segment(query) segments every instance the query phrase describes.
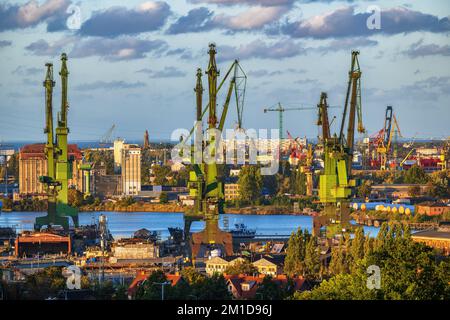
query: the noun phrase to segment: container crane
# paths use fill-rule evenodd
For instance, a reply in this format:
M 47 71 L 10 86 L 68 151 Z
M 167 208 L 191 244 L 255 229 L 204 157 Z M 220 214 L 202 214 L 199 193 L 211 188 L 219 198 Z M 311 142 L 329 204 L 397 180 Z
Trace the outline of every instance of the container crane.
M 319 115 L 318 124 L 322 126 L 322 134 L 324 145 L 324 169 L 319 178 L 319 199 L 324 207 L 323 211 L 313 219 L 313 234 L 319 236 L 322 227 L 326 227 L 326 236 L 329 241 L 337 234 L 342 234 L 351 230 L 350 219 L 350 198 L 354 192 L 354 188 L 356 185 L 356 180 L 351 178 L 351 167 L 353 155 L 356 118 L 358 118 L 357 129 L 361 134 L 365 131 L 362 122 L 360 84 L 361 72 L 358 59 L 359 51 L 352 51 L 351 68 L 350 68 L 347 92 L 339 135 L 331 135 L 329 126 L 326 97 L 327 98 L 326 94 L 322 92 L 318 108 Z M 345 137 L 344 133 L 347 115 L 348 115 L 347 133 Z

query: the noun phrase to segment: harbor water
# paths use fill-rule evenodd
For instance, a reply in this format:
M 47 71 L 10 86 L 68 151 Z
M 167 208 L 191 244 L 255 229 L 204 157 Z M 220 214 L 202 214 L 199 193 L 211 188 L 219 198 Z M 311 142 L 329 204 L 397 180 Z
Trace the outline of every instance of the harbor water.
M 108 226 L 112 234 L 115 239 L 127 237 L 131 237 L 135 231 L 143 228 L 160 233 L 162 239 L 166 239 L 169 235 L 168 227 L 184 228 L 183 213 L 137 212 L 79 212 L 80 225 L 87 225 L 97 223 L 99 215 L 103 214 L 107 216 Z M 308 216 L 292 215 L 247 215 L 225 214 L 220 216 L 220 226 L 224 229 L 224 221 L 228 220 L 229 227 L 233 228 L 235 223 L 243 223 L 250 229 L 255 229 L 257 237 L 269 236 L 273 237 L 282 236 L 287 236 L 299 228 L 306 229 L 311 232 L 312 228 L 312 217 Z M 35 218 L 47 214 L 44 212 L 2 212 L 0 215 L 0 227 L 14 227 L 18 233 L 25 230 L 33 230 Z M 204 223 L 200 221 L 193 223 L 191 227 L 192 232 L 200 231 L 204 229 Z M 371 236 L 376 236 L 378 229 L 373 227 L 364 226 L 364 231 Z

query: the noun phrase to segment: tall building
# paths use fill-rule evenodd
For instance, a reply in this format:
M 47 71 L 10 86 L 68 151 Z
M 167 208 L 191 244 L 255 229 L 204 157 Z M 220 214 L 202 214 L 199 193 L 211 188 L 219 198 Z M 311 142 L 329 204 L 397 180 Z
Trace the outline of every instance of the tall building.
M 121 160 L 121 182 L 122 194 L 127 195 L 137 195 L 141 190 L 141 148 L 135 145 L 124 144 L 123 146 Z
M 45 144 L 41 143 L 39 144 L 34 144 L 26 145 L 20 149 L 19 156 L 19 192 L 20 196 L 44 196 L 45 194 L 44 184 L 39 182 L 39 176 L 43 176 L 47 175 L 47 160 L 45 154 Z M 70 144 L 68 147 L 68 157 L 73 159 L 72 166 L 72 178 L 68 181 L 69 187 L 74 187 L 78 190 L 82 191 L 82 172 L 78 169 L 78 165 L 82 162 L 82 155 L 76 144 Z
M 123 148 L 125 143 L 123 139 L 116 139 L 114 142 L 114 173 L 116 174 L 120 174 L 121 171 L 122 151 Z
M 149 137 L 148 130 L 146 130 L 144 136 L 144 143 L 143 147 L 144 149 L 148 149 L 150 146 Z

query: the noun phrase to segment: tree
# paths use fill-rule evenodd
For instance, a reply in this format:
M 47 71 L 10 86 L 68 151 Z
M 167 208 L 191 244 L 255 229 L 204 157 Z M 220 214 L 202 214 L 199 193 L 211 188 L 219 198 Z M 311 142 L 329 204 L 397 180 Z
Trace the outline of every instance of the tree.
M 167 192 L 161 192 L 160 196 L 159 197 L 160 203 L 164 204 L 168 203 L 168 196 Z
M 305 264 L 304 272 L 305 276 L 309 278 L 317 278 L 321 269 L 320 255 L 319 248 L 317 244 L 317 238 L 312 236 L 307 239 L 306 243 L 305 252 L 305 257 L 304 266 Z
M 305 253 L 303 242 L 303 231 L 299 228 L 296 232 L 292 232 L 292 233 L 288 241 L 284 266 L 284 270 L 286 274 L 290 276 L 299 275 L 303 273 L 303 267 L 302 263 L 304 259 Z
M 263 280 L 259 285 L 257 289 L 256 294 L 255 296 L 260 298 L 262 300 L 281 300 L 285 298 L 287 294 L 286 295 L 286 290 L 287 288 L 274 281 L 273 280 L 271 276 L 265 276 Z
M 411 185 L 408 189 L 408 192 L 409 196 L 413 197 L 417 197 L 420 196 L 421 190 L 420 186 L 416 185 L 412 186 Z
M 163 271 L 161 270 L 156 270 L 150 274 L 148 278 L 139 286 L 136 295 L 136 299 L 141 300 L 161 300 L 162 290 L 160 283 L 164 283 L 168 281 Z M 171 285 L 165 285 L 164 292 L 164 299 L 170 299 L 173 294 L 173 289 Z
M 83 193 L 75 189 L 69 189 L 68 192 L 68 202 L 70 206 L 77 207 L 77 208 L 83 205 L 84 198 L 83 197 Z
M 153 165 L 152 168 L 153 173 L 155 177 L 154 184 L 157 185 L 166 185 L 168 184 L 168 180 L 167 177 L 170 176 L 171 172 L 171 167 L 169 166 L 167 166 Z
M 357 195 L 362 198 L 365 198 L 370 196 L 371 192 L 371 188 L 370 184 L 366 183 L 365 183 L 361 185 L 357 188 Z
M 352 258 L 352 262 L 354 266 L 358 261 L 364 257 L 364 247 L 365 241 L 363 228 L 361 227 L 360 227 L 356 229 L 354 238 L 352 239 L 351 244 L 350 253 Z
M 231 275 L 237 275 L 241 274 L 252 275 L 257 273 L 258 271 L 256 267 L 250 262 L 247 260 L 242 260 L 244 261 L 239 261 L 233 264 L 228 266 L 225 270 L 225 273 Z
M 423 169 L 419 166 L 418 165 L 414 165 L 406 171 L 404 178 L 405 183 L 410 184 L 423 184 L 427 183 L 429 179 L 427 175 Z
M 261 197 L 261 193 L 263 184 L 263 180 L 260 172 L 260 168 L 257 166 L 245 166 L 241 168 L 238 181 L 239 187 L 239 192 L 241 200 L 254 204 Z

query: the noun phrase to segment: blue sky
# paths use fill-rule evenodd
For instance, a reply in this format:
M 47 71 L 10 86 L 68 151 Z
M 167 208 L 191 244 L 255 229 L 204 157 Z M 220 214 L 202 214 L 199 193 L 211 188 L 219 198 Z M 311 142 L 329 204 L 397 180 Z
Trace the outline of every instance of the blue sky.
M 198 67 L 206 69 L 208 61 L 207 50 L 209 42 L 216 42 L 219 67 L 224 74 L 234 58 L 238 58 L 248 77 L 243 126 L 250 128 L 277 128 L 277 113 L 264 113 L 263 109 L 280 102 L 287 107 L 314 106 L 319 100 L 320 92 L 327 91 L 330 105 L 343 105 L 351 50 L 357 49 L 361 51 L 363 121 L 370 134 L 382 129 L 385 106 L 392 105 L 404 137 L 445 137 L 449 135 L 450 105 L 450 1 L 422 1 L 242 0 L 106 1 L 47 0 L 35 1 L 11 0 L 0 4 L 0 140 L 44 140 L 44 64 L 50 60 L 59 69 L 59 57 L 62 52 L 69 54 L 69 122 L 71 140 L 97 140 L 114 123 L 117 129 L 115 135 L 131 140 L 141 138 L 147 128 L 151 139 L 168 139 L 175 128 L 191 128 L 195 114 L 195 74 Z M 318 133 L 315 111 L 285 112 L 285 127 L 295 136 L 315 137 Z M 381 8 L 381 30 L 371 30 L 366 27 L 367 10 L 372 4 Z M 81 24 L 78 30 L 68 30 L 66 21 L 74 16 L 66 12 L 69 5 L 77 5 L 81 14 Z M 56 83 L 53 109 L 59 109 L 59 79 L 55 71 Z M 227 126 L 232 127 L 236 119 L 236 112 L 231 112 Z M 341 110 L 333 108 L 339 119 Z M 218 103 L 223 101 L 223 91 Z

